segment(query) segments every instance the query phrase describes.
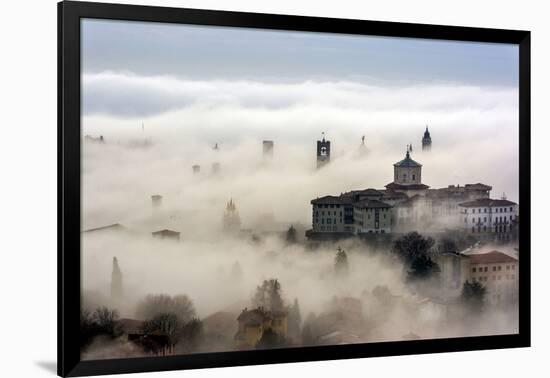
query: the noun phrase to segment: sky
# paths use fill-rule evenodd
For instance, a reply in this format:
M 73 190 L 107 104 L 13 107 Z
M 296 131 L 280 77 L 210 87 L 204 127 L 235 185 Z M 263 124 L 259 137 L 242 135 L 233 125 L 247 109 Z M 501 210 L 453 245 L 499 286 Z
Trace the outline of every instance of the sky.
M 358 165 L 341 163 L 343 168 L 332 173 L 349 175 L 332 180 L 323 191 L 342 191 L 353 186 L 383 187 L 392 176 L 391 164 L 402 159 L 406 145 L 412 143 L 416 153 L 413 157 L 424 165 L 423 178 L 433 187 L 484 181 L 493 186 L 497 198 L 504 193 L 512 200 L 518 199 L 518 49 L 516 45 L 347 35 L 121 21 L 83 19 L 82 24 L 82 134 L 104 135 L 106 140 L 119 142 L 144 135 L 154 140 L 160 155 L 146 157 L 152 166 L 155 159 L 181 159 L 190 164 L 213 161 L 207 156 L 213 144 L 219 142 L 226 160 L 245 165 L 260 151 L 262 139 L 274 140 L 276 151 L 284 151 L 290 161 L 280 162 L 282 166 L 309 167 L 315 160 L 315 142 L 323 132 L 332 141 L 333 160 L 352 152 L 365 134 L 371 161 Z M 433 139 L 433 154 L 421 155 L 420 140 L 427 124 Z M 348 171 L 352 167 L 362 172 Z

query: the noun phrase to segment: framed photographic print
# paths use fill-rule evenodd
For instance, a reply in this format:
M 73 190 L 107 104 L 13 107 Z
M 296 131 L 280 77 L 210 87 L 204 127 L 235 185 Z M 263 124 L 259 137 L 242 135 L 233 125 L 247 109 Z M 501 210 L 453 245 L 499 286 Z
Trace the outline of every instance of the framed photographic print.
M 350 358 L 530 346 L 530 33 L 521 31 L 81 2 L 58 3 L 59 31 L 59 297 L 58 375 L 74 376 Z

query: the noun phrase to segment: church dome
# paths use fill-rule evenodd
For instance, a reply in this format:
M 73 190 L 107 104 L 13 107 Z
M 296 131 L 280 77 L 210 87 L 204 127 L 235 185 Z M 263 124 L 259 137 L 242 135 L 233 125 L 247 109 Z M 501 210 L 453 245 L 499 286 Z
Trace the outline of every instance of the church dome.
M 394 164 L 394 167 L 404 167 L 408 168 L 417 167 L 421 167 L 422 165 L 411 158 L 410 155 L 409 151 L 408 150 L 405 157 L 406 158 Z

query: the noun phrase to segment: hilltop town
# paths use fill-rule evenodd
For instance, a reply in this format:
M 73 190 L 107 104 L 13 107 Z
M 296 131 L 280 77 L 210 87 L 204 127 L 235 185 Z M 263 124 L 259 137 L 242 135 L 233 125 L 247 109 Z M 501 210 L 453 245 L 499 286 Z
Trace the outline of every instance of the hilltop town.
M 491 198 L 492 183 L 477 182 L 434 188 L 423 182 L 421 159 L 416 157 L 412 145 L 408 145 L 398 161 L 393 166 L 393 180 L 381 188 L 366 187 L 334 194 L 320 192 L 310 202 L 311 225 L 289 221 L 282 227 L 267 215 L 262 227 L 253 227 L 238 210 L 246 198 L 227 198 L 224 208 L 218 208 L 220 235 L 212 235 L 211 243 L 228 245 L 227 254 L 236 249 L 250 250 L 251 254 L 235 254 L 229 271 L 212 278 L 234 286 L 243 285 L 251 267 L 267 267 L 264 272 L 254 272 L 254 277 L 264 277 L 245 289 L 248 295 L 201 317 L 195 307 L 196 295 L 183 287 L 181 295 L 151 293 L 139 300 L 133 298 L 126 284 L 138 271 L 126 271 L 124 261 L 110 244 L 123 245 L 146 243 L 156 262 L 167 258 L 169 253 L 183 265 L 196 263 L 196 256 L 186 261 L 186 245 L 194 243 L 192 232 L 178 223 L 189 215 L 167 208 L 166 199 L 172 194 L 154 193 L 150 196 L 151 215 L 143 219 L 96 226 L 82 231 L 84 245 L 102 242 L 102 254 L 93 257 L 111 260 L 110 292 L 99 299 L 82 301 L 95 304 L 83 310 L 82 325 L 85 337 L 82 347 L 84 358 L 98 358 L 96 346 L 98 337 L 114 346 L 105 357 L 164 355 L 210 351 L 351 343 L 482 334 L 489 332 L 510 332 L 515 326 L 514 310 L 518 300 L 519 251 L 517 245 L 519 222 L 519 205 L 505 197 Z M 333 296 L 325 298 L 305 315 L 300 304 L 308 298 L 284 294 L 295 293 L 299 272 L 294 280 L 284 280 L 272 274 L 270 267 L 281 265 L 283 271 L 298 271 L 300 262 L 314 260 L 315 273 L 303 271 L 310 281 L 339 288 Z M 330 141 L 324 135 L 317 143 L 314 169 L 320 174 L 334 162 Z M 387 270 L 392 278 L 367 285 L 363 281 L 362 268 Z M 511 323 L 503 330 L 490 323 L 495 311 L 510 311 Z M 267 165 L 276 157 L 274 140 L 262 140 L 262 161 Z M 431 134 L 427 126 L 421 138 L 422 154 L 433 154 Z M 224 165 L 214 159 L 207 174 L 214 179 L 224 173 Z M 196 161 L 188 166 L 194 177 L 205 176 L 204 162 Z M 101 147 L 110 143 L 109 138 L 86 136 L 85 142 Z M 356 155 L 368 159 L 371 154 L 363 136 Z M 127 147 L 149 148 L 153 144 L 150 138 L 135 142 Z M 211 148 L 215 157 L 223 145 L 215 142 Z M 357 283 L 364 285 L 361 290 L 352 287 Z M 473 326 L 464 328 L 465 322 L 473 322 Z M 404 316 L 410 318 L 397 326 Z

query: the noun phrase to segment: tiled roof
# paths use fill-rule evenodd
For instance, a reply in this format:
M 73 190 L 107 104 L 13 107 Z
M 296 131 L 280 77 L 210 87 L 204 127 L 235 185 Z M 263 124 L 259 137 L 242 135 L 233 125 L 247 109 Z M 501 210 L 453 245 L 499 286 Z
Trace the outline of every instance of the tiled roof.
M 405 159 L 402 160 L 394 164 L 394 167 L 421 167 L 422 165 L 410 158 L 410 153 L 408 152 L 407 151 Z
M 392 182 L 392 183 L 387 184 L 385 187 L 390 190 L 417 190 L 428 189 L 429 187 L 428 185 L 422 184 L 413 184 L 405 185 Z
M 311 200 L 311 204 L 338 204 L 349 203 L 350 201 L 349 197 L 341 196 L 335 196 L 327 195 L 329 196 L 320 197 L 313 200 Z
M 156 231 L 151 233 L 154 235 L 180 235 L 180 232 L 175 231 L 167 229 Z
M 504 253 L 495 250 L 487 253 L 469 255 L 470 263 L 475 264 L 480 264 L 501 263 L 513 263 L 518 261 L 518 260 Z
M 492 187 L 481 183 L 477 183 L 473 184 L 466 184 L 465 187 L 466 189 L 477 190 L 492 190 Z
M 361 208 L 391 208 L 392 206 L 384 202 L 376 200 L 364 200 L 354 204 L 354 207 Z
M 482 198 L 471 201 L 462 203 L 460 203 L 459 206 L 464 207 L 489 207 L 508 206 L 517 205 L 516 203 L 508 200 L 504 200 L 485 198 Z

